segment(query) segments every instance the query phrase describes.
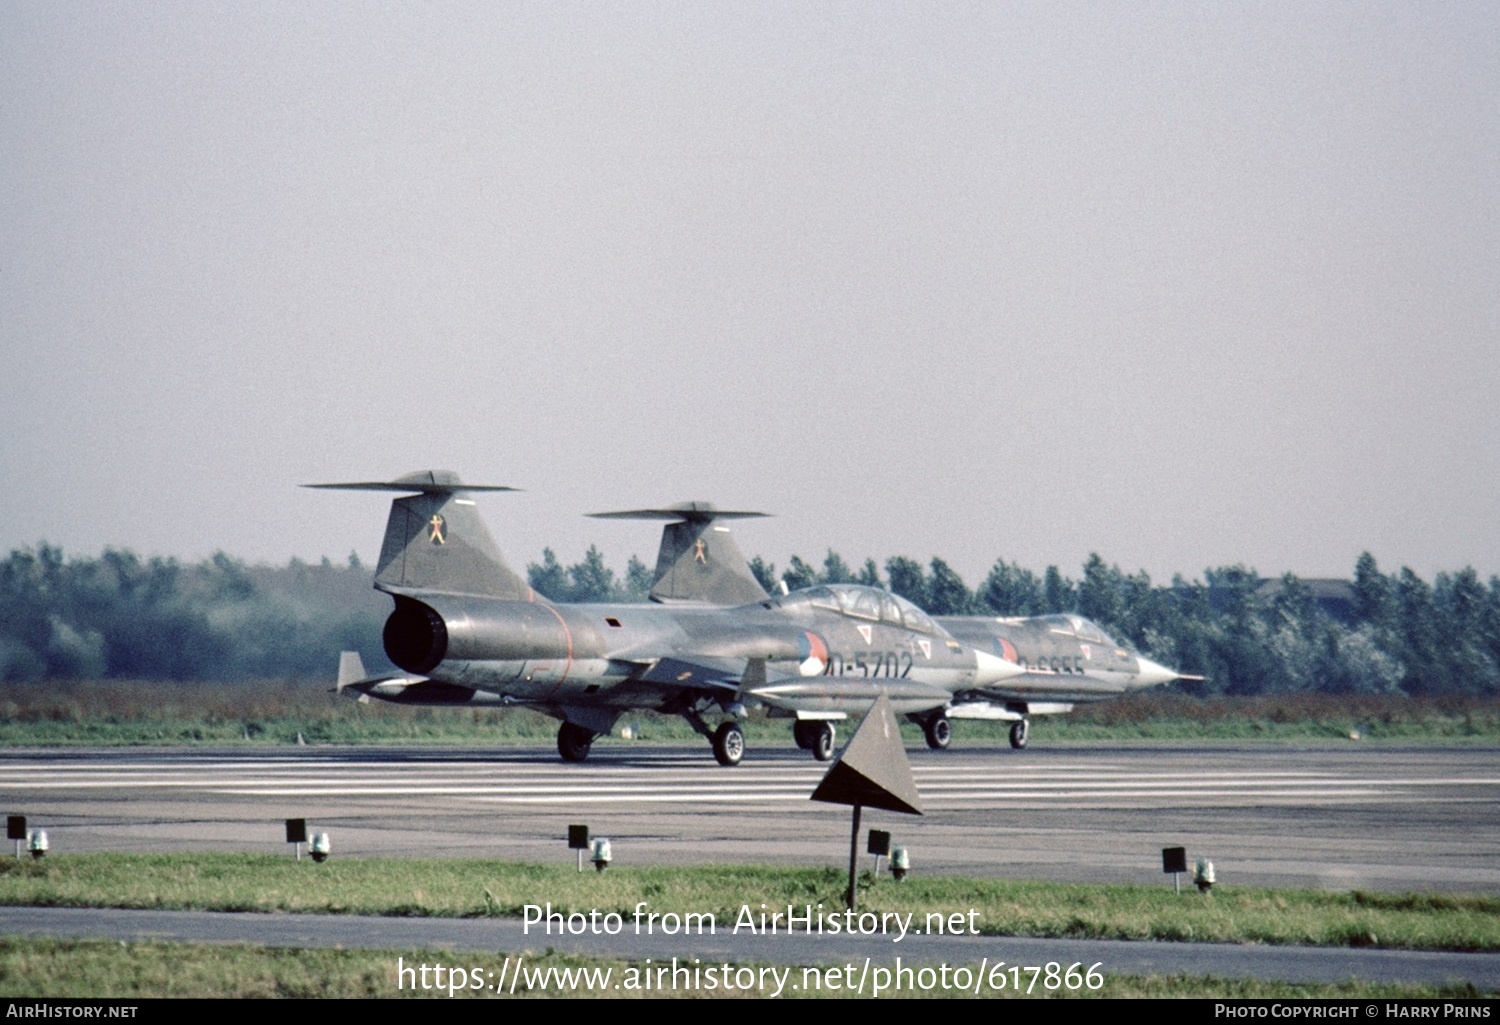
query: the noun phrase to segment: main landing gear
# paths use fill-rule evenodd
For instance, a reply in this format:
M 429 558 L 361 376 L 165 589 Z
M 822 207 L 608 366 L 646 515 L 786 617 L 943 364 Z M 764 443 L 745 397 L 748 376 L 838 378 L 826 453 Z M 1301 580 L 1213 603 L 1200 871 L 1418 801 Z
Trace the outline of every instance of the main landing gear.
M 710 732 L 700 718 L 692 715 L 688 720 L 701 727 L 700 732 L 709 737 L 716 760 L 723 766 L 736 766 L 742 761 L 746 748 L 745 738 L 741 727 L 733 721 L 724 722 L 714 731 Z M 573 723 L 563 722 L 558 731 L 557 744 L 559 753 L 565 762 L 578 763 L 585 761 L 590 753 L 592 742 L 598 735 L 593 731 Z
M 835 729 L 831 722 L 819 720 L 799 720 L 794 725 L 794 739 L 800 749 L 811 751 L 817 761 L 828 761 L 832 758 L 836 740 Z
M 742 728 L 732 720 L 721 723 L 716 730 L 711 730 L 700 714 L 693 708 L 678 711 L 700 735 L 707 737 L 710 741 L 713 753 L 719 764 L 728 767 L 739 765 L 746 751 L 746 743 Z
M 724 722 L 719 726 L 712 739 L 713 752 L 717 761 L 724 766 L 734 766 L 740 764 L 745 752 L 745 740 L 743 732 L 736 722 Z
M 564 721 L 559 728 L 557 744 L 560 755 L 564 761 L 575 763 L 583 762 L 589 755 L 592 743 L 597 734 L 583 727 Z
M 927 745 L 934 750 L 946 749 L 950 744 L 952 736 L 952 724 L 945 714 L 939 713 L 924 721 L 922 725 Z
M 1027 744 L 1029 732 L 1029 721 L 1023 718 L 1016 721 L 1012 724 L 1010 731 L 1010 744 L 1015 749 L 1024 749 Z

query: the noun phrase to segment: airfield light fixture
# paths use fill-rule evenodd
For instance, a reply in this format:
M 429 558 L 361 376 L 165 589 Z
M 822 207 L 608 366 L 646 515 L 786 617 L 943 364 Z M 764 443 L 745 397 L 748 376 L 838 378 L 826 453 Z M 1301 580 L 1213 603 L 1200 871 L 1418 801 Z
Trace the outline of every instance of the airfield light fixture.
M 310 852 L 314 861 L 320 863 L 328 859 L 331 854 L 331 842 L 327 832 L 320 831 L 313 834 L 310 843 Z
M 28 848 L 34 859 L 41 859 L 50 848 L 49 837 L 44 829 L 35 829 L 30 832 L 28 839 Z
M 908 850 L 903 846 L 897 846 L 892 849 L 890 857 L 890 868 L 893 876 L 898 882 L 904 879 L 910 868 L 910 859 Z
M 1199 858 L 1196 862 L 1194 872 L 1194 882 L 1201 894 L 1208 894 L 1216 881 L 1216 876 L 1213 863 L 1206 858 Z
M 597 871 L 602 873 L 612 860 L 611 842 L 606 838 L 595 838 L 592 843 L 592 859 Z

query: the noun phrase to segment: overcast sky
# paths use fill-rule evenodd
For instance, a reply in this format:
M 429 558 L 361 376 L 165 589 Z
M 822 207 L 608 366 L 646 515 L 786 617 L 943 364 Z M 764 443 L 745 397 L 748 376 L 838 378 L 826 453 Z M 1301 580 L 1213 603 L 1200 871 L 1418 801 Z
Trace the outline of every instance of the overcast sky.
M 113 546 L 196 561 L 218 549 L 253 562 L 377 555 L 386 509 L 383 495 L 299 490 L 299 482 L 383 479 L 430 467 L 526 491 L 478 499 L 503 550 L 520 567 L 551 545 L 569 563 L 596 541 L 614 566 L 656 552 L 655 525 L 584 520 L 583 513 L 699 499 L 778 515 L 736 526 L 743 548 L 771 560 L 941 555 L 976 586 L 996 558 L 1077 574 L 1089 551 L 1159 581 L 1239 562 L 1268 575 L 1347 576 L 1365 549 L 1387 570 L 1500 570 L 1500 4 L 1482 3 L 401 3 L 10 3 L 0 18 L 0 551 L 49 541 L 83 557 Z

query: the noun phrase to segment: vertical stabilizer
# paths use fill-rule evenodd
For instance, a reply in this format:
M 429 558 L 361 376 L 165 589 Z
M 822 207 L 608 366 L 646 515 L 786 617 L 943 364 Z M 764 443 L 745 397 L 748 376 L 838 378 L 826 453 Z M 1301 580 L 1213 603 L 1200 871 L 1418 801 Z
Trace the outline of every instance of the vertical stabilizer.
M 518 601 L 536 600 L 531 587 L 508 566 L 466 492 L 515 490 L 509 487 L 464 485 L 452 471 L 422 471 L 387 482 L 307 485 L 311 487 L 354 490 L 411 491 L 419 493 L 393 500 L 375 576 L 375 587 L 393 592 L 422 591 L 479 595 Z
M 726 606 L 751 603 L 766 598 L 767 594 L 751 572 L 747 560 L 723 520 L 765 516 L 764 512 L 718 511 L 710 503 L 690 502 L 663 509 L 636 510 L 614 513 L 592 514 L 598 518 L 625 519 L 674 519 L 664 528 L 650 598 L 659 602 L 701 602 Z

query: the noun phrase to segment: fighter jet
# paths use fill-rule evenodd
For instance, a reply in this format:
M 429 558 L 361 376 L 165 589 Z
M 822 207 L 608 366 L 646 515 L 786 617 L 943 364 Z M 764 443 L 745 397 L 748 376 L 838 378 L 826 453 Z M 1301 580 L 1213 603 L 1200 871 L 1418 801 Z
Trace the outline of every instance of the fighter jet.
M 715 758 L 726 767 L 740 763 L 746 745 L 738 719 L 754 704 L 795 720 L 794 737 L 819 760 L 831 759 L 835 741 L 833 721 L 867 709 L 882 692 L 897 712 L 928 717 L 948 707 L 956 697 L 1024 673 L 1018 664 L 961 643 L 910 602 L 878 590 L 854 585 L 812 588 L 771 597 L 759 586 L 720 520 L 752 515 L 687 506 L 672 511 L 676 521 L 665 533 L 650 604 L 556 604 L 536 592 L 506 564 L 469 494 L 511 488 L 465 484 L 451 471 L 421 471 L 390 481 L 306 485 L 319 488 L 405 492 L 391 507 L 373 586 L 393 597 L 394 607 L 383 630 L 384 651 L 401 672 L 367 677 L 358 656 L 347 652 L 340 663 L 339 690 L 351 696 L 407 704 L 535 708 L 560 720 L 557 749 L 565 761 L 583 761 L 597 736 L 609 732 L 625 710 L 645 708 L 681 716 L 710 741 Z
M 1021 750 L 1029 741 L 1029 715 L 1066 713 L 1076 704 L 1104 700 L 1135 690 L 1164 684 L 1180 679 L 1203 679 L 1181 675 L 1120 645 L 1089 620 L 1074 614 L 1056 614 L 1037 617 L 934 617 L 941 626 L 966 645 L 993 652 L 1026 669 L 1022 675 L 956 693 L 954 702 L 940 715 L 929 716 L 922 724 L 928 745 L 936 750 L 947 747 L 952 735 L 948 719 L 1010 720 L 1010 746 Z
M 965 646 L 1023 668 L 1022 673 L 955 691 L 952 700 L 942 707 L 901 709 L 922 727 L 928 745 L 936 750 L 948 747 L 952 736 L 951 718 L 1010 721 L 1010 744 L 1019 750 L 1029 743 L 1029 716 L 1070 712 L 1075 704 L 1102 700 L 1180 679 L 1202 680 L 1175 672 L 1121 646 L 1091 621 L 1076 615 L 1058 614 L 1023 618 L 963 616 L 932 617 L 936 627 Z M 720 520 L 765 515 L 761 513 L 718 511 L 706 502 L 692 502 L 668 507 L 591 515 L 609 519 L 666 519 L 652 598 L 713 604 L 725 593 L 723 582 L 733 574 L 740 588 L 764 594 Z M 870 677 L 871 668 L 856 649 L 831 655 L 823 677 L 844 680 Z M 706 538 L 716 546 L 714 567 L 700 566 L 696 574 L 680 570 L 684 546 L 704 544 Z M 807 601 L 828 604 L 841 601 L 851 585 L 831 585 L 798 591 Z M 762 700 L 776 708 L 774 694 L 762 693 Z M 808 747 L 800 728 L 796 735 L 799 746 Z M 831 709 L 824 712 L 841 718 L 847 713 Z M 867 601 L 867 589 L 854 591 Z M 797 714 L 807 715 L 806 705 Z

